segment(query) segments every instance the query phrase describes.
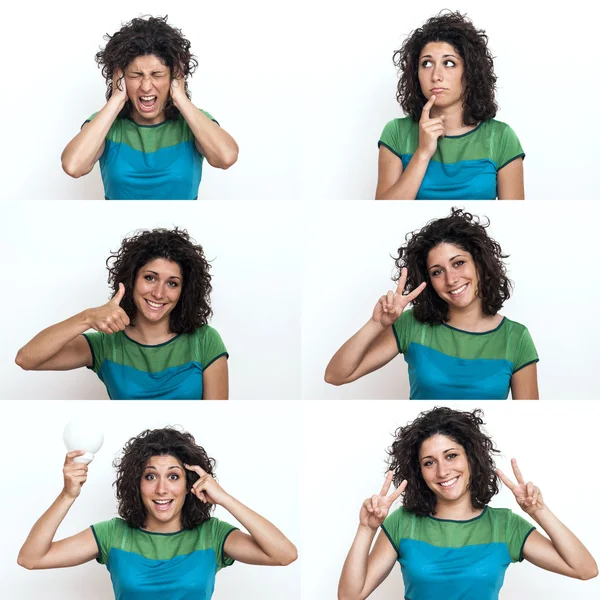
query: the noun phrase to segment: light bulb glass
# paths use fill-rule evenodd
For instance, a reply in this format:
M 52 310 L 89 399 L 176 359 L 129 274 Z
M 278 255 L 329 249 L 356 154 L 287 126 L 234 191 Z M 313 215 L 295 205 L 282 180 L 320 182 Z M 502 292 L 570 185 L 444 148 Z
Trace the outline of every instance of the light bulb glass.
M 74 462 L 87 464 L 93 460 L 94 456 L 102 446 L 104 439 L 104 433 L 92 419 L 77 418 L 69 422 L 66 426 L 63 433 L 63 440 L 68 451 L 79 450 L 84 450 L 86 454 L 75 458 Z

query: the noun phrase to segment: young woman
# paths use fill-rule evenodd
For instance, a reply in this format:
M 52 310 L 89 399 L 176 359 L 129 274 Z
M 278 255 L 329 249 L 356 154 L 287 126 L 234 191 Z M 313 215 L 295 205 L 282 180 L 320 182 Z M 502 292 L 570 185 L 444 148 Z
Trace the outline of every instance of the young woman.
M 237 161 L 238 146 L 231 136 L 223 130 L 210 114 L 197 108 L 191 103 L 187 80 L 199 64 L 190 50 L 190 43 L 179 30 L 167 24 L 167 17 L 134 18 L 113 35 L 107 35 L 108 44 L 95 56 L 107 84 L 106 105 L 86 121 L 81 130 L 62 152 L 62 165 L 66 173 L 75 178 L 88 174 L 99 159 L 106 199 L 197 199 L 204 157 L 212 167 L 227 169 Z
M 494 467 L 493 455 L 499 452 L 491 439 L 482 429 L 481 411 L 463 412 L 443 407 L 421 413 L 416 420 L 396 431 L 396 438 L 389 451 L 389 470 L 381 492 L 365 500 L 360 510 L 358 531 L 343 568 L 339 586 L 339 600 L 361 600 L 367 598 L 390 573 L 397 560 L 401 565 L 406 597 L 412 600 L 476 598 L 480 600 L 497 600 L 506 569 L 511 562 L 526 560 L 544 569 L 578 579 L 591 579 L 599 573 L 596 562 L 582 543 L 550 510 L 538 487 L 523 478 L 515 459 L 512 465 L 516 482 Z M 526 520 L 506 508 L 492 508 L 488 504 L 498 492 L 499 478 L 513 492 L 518 506 L 546 532 L 547 538 Z M 403 507 L 390 513 L 390 506 L 403 495 Z M 383 531 L 370 548 L 380 526 Z M 388 495 L 392 483 L 398 487 Z
M 121 458 L 114 461 L 117 472 L 115 484 L 120 518 L 98 523 L 75 535 L 60 541 L 53 541 L 56 531 L 80 493 L 87 478 L 88 466 L 74 461 L 84 451 L 74 451 L 67 454 L 63 470 L 64 486 L 60 495 L 33 527 L 19 554 L 18 563 L 31 570 L 75 566 L 95 559 L 109 570 L 116 598 L 120 600 L 177 598 L 187 600 L 212 597 L 216 572 L 236 561 L 261 565 L 288 565 L 297 558 L 296 548 L 274 525 L 228 494 L 214 478 L 215 462 L 190 434 L 170 428 L 145 431 L 127 442 Z M 243 533 L 233 526 L 210 516 L 216 504 L 229 511 L 250 533 Z
M 523 166 L 524 154 L 517 136 L 509 126 L 494 119 L 498 109 L 495 99 L 496 77 L 485 31 L 475 29 L 471 21 L 457 11 L 438 14 L 411 34 L 394 54 L 394 62 L 401 73 L 396 97 L 407 117 L 392 120 L 385 126 L 379 142 L 379 171 L 376 199 L 524 199 Z
M 489 224 L 462 210 L 453 208 L 449 217 L 431 221 L 419 231 L 408 235 L 406 244 L 398 249 L 399 256 L 396 260 L 398 286 L 395 292 L 390 291 L 377 302 L 370 320 L 336 352 L 327 367 L 325 381 L 335 385 L 349 383 L 384 366 L 401 352 L 409 366 L 410 399 L 506 399 L 510 389 L 513 399 L 538 399 L 536 364 L 539 360 L 532 339 L 526 327 L 503 316 L 498 312 L 510 295 L 511 284 L 507 277 L 500 245 L 487 235 L 486 228 Z M 412 301 L 413 310 L 405 310 Z
M 108 258 L 109 283 L 114 293 L 112 299 L 102 306 L 87 309 L 39 333 L 18 352 L 15 362 L 25 370 L 69 370 L 85 366 L 93 370 L 103 382 L 111 399 L 228 399 L 227 351 L 217 331 L 206 324 L 212 313 L 210 305 L 211 282 L 210 266 L 200 245 L 196 245 L 187 232 L 177 228 L 173 230 L 159 229 L 141 231 L 123 241 L 120 249 Z M 85 333 L 92 328 L 96 333 Z

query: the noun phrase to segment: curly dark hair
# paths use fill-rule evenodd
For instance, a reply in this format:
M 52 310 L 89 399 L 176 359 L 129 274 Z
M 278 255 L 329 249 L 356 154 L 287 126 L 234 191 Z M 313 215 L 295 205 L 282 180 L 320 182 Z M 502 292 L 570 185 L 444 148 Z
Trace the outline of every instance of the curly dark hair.
M 431 410 L 422 412 L 414 421 L 403 427 L 399 427 L 394 434 L 395 440 L 387 452 L 389 456 L 387 462 L 389 469 L 394 472 L 393 481 L 396 488 L 404 479 L 408 481 L 403 497 L 403 509 L 423 516 L 434 515 L 437 502 L 435 495 L 425 482 L 421 473 L 419 454 L 422 442 L 437 434 L 447 436 L 462 446 L 465 450 L 469 463 L 471 477 L 467 488 L 471 494 L 471 501 L 473 508 L 478 509 L 485 507 L 499 490 L 493 455 L 500 452 L 494 445 L 493 440 L 482 430 L 483 420 L 483 412 L 478 408 L 471 412 L 454 410 L 447 407 L 436 407 Z
M 211 266 L 204 254 L 202 246 L 196 244 L 186 231 L 176 227 L 172 230 L 159 228 L 151 230 L 139 230 L 130 237 L 124 239 L 118 251 L 112 252 L 106 262 L 109 274 L 108 281 L 114 295 L 119 287 L 119 282 L 125 285 L 125 294 L 120 305 L 134 324 L 136 309 L 133 299 L 133 291 L 138 271 L 151 260 L 161 258 L 178 263 L 182 273 L 182 287 L 180 299 L 170 314 L 170 331 L 177 334 L 184 333 L 192 333 L 207 323 L 212 314 L 210 303 L 210 294 L 212 290 L 210 270 Z
M 398 257 L 394 258 L 397 271 L 393 277 L 393 281 L 398 281 L 403 267 L 407 267 L 407 279 L 405 291 L 409 292 L 417 288 L 424 280 L 430 284 L 413 300 L 413 314 L 418 321 L 431 324 L 440 324 L 449 320 L 449 308 L 447 303 L 438 296 L 430 282 L 430 278 L 427 266 L 427 259 L 430 251 L 441 243 L 448 243 L 459 247 L 471 254 L 476 265 L 479 281 L 477 295 L 482 301 L 482 310 L 484 315 L 493 316 L 501 309 L 505 301 L 510 298 L 512 283 L 508 278 L 503 260 L 510 255 L 503 254 L 500 245 L 487 234 L 486 229 L 490 224 L 489 219 L 482 223 L 478 217 L 461 209 L 453 207 L 449 217 L 429 221 L 424 228 L 407 234 L 405 238 L 406 243 L 398 249 Z
M 190 51 L 191 43 L 185 38 L 180 30 L 167 24 L 168 15 L 157 17 L 146 15 L 132 20 L 122 25 L 121 29 L 112 35 L 105 34 L 106 46 L 95 55 L 95 60 L 100 68 L 107 85 L 106 96 L 107 101 L 111 96 L 113 89 L 113 75 L 118 69 L 124 73 L 129 64 L 139 56 L 154 55 L 170 68 L 171 78 L 184 78 L 186 97 L 191 98 L 187 80 L 188 76 L 192 75 L 198 65 L 197 59 Z M 169 97 L 165 105 L 165 119 L 176 120 L 180 113 Z M 132 106 L 129 99 L 118 116 L 122 119 L 130 116 Z
M 497 77 L 494 72 L 493 57 L 487 46 L 488 38 L 484 30 L 477 30 L 471 21 L 459 12 L 442 12 L 427 20 L 423 26 L 412 32 L 399 49 L 394 52 L 393 61 L 400 74 L 396 97 L 404 112 L 415 121 L 419 121 L 423 107 L 427 101 L 420 87 L 418 72 L 420 54 L 424 46 L 431 42 L 444 42 L 450 44 L 464 61 L 463 89 L 463 121 L 465 125 L 475 125 L 480 122 L 494 117 L 498 110 L 495 95 Z
M 171 455 L 183 464 L 200 466 L 206 472 L 214 476 L 216 461 L 208 456 L 204 448 L 196 444 L 194 437 L 189 433 L 170 426 L 162 429 L 146 430 L 129 440 L 124 446 L 122 457 L 114 459 L 113 466 L 117 471 L 114 483 L 118 505 L 118 514 L 131 527 L 143 529 L 147 515 L 140 492 L 140 482 L 148 461 L 154 456 Z M 211 504 L 200 502 L 194 495 L 187 493 L 182 509 L 181 518 L 182 529 L 192 529 L 209 518 L 214 508 Z M 186 470 L 186 489 L 188 493 L 199 477 L 198 473 Z

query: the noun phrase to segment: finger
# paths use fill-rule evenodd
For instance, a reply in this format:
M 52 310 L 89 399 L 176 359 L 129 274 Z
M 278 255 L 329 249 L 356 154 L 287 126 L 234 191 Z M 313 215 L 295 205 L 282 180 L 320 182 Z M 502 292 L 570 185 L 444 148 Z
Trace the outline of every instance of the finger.
M 428 130 L 436 126 L 440 126 L 443 127 L 444 123 L 443 119 L 441 116 L 440 118 L 436 118 L 430 119 L 422 124 L 422 128 L 427 131 Z
M 198 474 L 203 477 L 204 476 L 208 475 L 209 474 L 200 467 L 200 466 L 196 465 L 192 465 L 184 464 L 184 467 L 188 470 L 196 472 Z
M 516 486 L 500 469 L 496 469 L 496 472 L 499 477 L 505 486 L 509 488 L 512 492 Z
M 540 491 L 538 487 L 536 486 L 534 486 L 533 494 L 532 495 L 533 499 L 533 503 L 534 505 L 538 503 L 538 499 L 540 495 Z
M 421 284 L 410 293 L 408 295 L 404 296 L 404 300 L 408 302 L 412 302 L 417 296 L 421 294 L 426 287 L 426 282 L 422 282 Z
M 118 290 L 111 300 L 111 302 L 117 305 L 118 306 L 122 300 L 125 294 L 125 287 L 123 283 L 119 282 L 118 286 Z
M 393 304 L 394 298 L 394 292 L 392 291 L 388 291 L 386 297 L 387 306 L 386 309 L 389 310 Z
M 407 486 L 408 482 L 407 480 L 403 480 L 396 490 L 389 496 L 390 503 L 392 503 L 396 501 L 402 494 L 405 490 Z
M 420 122 L 422 122 L 429 119 L 430 117 L 430 111 L 434 103 L 435 103 L 436 97 L 435 95 L 432 95 L 428 101 L 424 106 L 422 110 L 421 119 L 420 117 Z
M 407 274 L 407 268 L 403 267 L 401 270 L 400 276 L 397 287 L 396 292 L 396 294 L 398 294 L 402 295 L 404 288 L 406 284 Z
M 533 496 L 534 486 L 532 482 L 528 482 L 526 485 L 526 494 L 528 499 L 532 502 L 533 498 Z
M 525 481 L 520 469 L 518 466 L 516 459 L 513 458 L 511 461 L 512 468 L 518 483 L 521 484 L 525 485 Z
M 73 459 L 78 456 L 81 456 L 87 453 L 86 452 L 85 450 L 74 450 L 68 452 L 65 457 L 65 465 L 73 463 Z
M 373 507 L 375 514 L 379 514 L 380 510 L 379 503 L 379 496 L 375 495 L 374 495 L 372 499 L 372 500 Z

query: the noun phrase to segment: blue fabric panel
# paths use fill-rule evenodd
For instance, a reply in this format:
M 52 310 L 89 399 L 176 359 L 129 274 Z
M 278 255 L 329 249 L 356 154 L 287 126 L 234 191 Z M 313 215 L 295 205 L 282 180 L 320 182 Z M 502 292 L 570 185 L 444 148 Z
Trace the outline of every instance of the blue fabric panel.
M 417 400 L 436 400 L 451 399 L 464 400 L 507 399 L 510 387 L 510 381 L 513 371 L 513 363 L 505 359 L 465 359 L 449 356 L 439 351 L 411 341 L 404 356 L 409 368 L 410 398 Z
M 149 153 L 138 151 L 123 143 L 116 143 L 106 140 L 105 150 L 100 160 L 100 166 L 107 199 L 169 199 L 192 200 L 196 198 L 202 175 L 202 157 L 197 151 L 193 140 L 181 143 Z
M 416 198 L 418 200 L 426 199 L 437 200 L 464 200 L 468 199 L 483 200 L 494 200 L 497 196 L 497 165 L 490 159 L 481 159 L 479 160 L 466 160 L 451 164 L 445 164 L 434 160 L 430 161 Z M 413 154 L 403 154 L 401 157 L 403 169 L 406 169 Z
M 109 553 L 107 567 L 111 575 L 116 600 L 210 600 L 213 594 L 217 567 L 214 549 L 199 550 L 186 555 L 177 556 L 169 560 L 152 560 L 131 552 L 113 548 Z
M 425 542 L 404 538 L 400 543 L 400 557 L 398 561 L 401 566 L 405 589 L 405 597 L 412 600 L 497 600 L 503 583 L 505 572 L 511 560 L 507 546 L 503 543 L 495 543 L 467 546 L 460 548 L 447 548 L 434 546 Z
M 201 400 L 203 391 L 202 378 L 203 369 L 201 364 L 195 361 L 189 362 L 179 366 L 166 369 L 160 372 L 152 373 L 138 370 L 131 366 L 118 364 L 105 359 L 98 372 L 98 377 L 105 383 L 110 398 L 115 400 L 120 399 L 128 399 L 132 400 L 145 399 L 153 400 L 160 399 Z

